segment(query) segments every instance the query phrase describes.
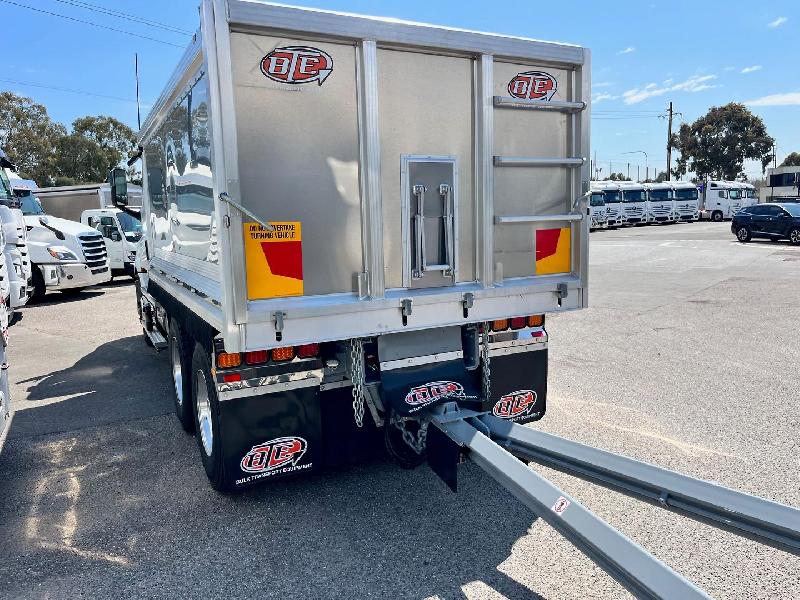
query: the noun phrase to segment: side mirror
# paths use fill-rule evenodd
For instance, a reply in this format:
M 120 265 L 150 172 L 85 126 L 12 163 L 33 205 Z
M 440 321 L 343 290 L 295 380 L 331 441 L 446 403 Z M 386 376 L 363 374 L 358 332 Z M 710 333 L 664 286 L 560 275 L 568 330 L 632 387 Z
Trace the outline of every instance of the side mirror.
M 110 236 L 111 241 L 118 242 L 122 240 L 121 235 L 118 230 L 114 229 L 116 230 L 111 231 Z
M 111 194 L 113 202 L 115 206 L 128 206 L 127 179 L 127 175 L 125 169 L 117 167 L 111 170 L 108 177 L 111 188 Z
M 88 225 L 93 228 L 97 228 L 97 227 L 99 220 L 98 218 L 94 216 L 90 216 L 89 218 L 88 216 Z

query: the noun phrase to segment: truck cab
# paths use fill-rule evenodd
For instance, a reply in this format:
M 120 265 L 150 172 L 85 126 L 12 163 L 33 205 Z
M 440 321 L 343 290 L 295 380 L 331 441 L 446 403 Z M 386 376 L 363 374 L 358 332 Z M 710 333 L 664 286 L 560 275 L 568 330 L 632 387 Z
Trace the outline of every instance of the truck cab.
M 620 187 L 622 198 L 621 206 L 623 223 L 636 225 L 647 223 L 646 207 L 647 201 L 647 194 L 643 185 L 636 183 L 621 183 Z
M 0 218 L 3 222 L 4 241 L 2 248 L 8 271 L 8 278 L 9 292 L 6 298 L 7 302 L 6 308 L 11 311 L 22 306 L 27 303 L 30 293 L 30 286 L 32 273 L 27 244 L 27 233 L 19 203 L 12 190 L 10 181 L 4 168 L 0 167 Z M 0 162 L 5 161 L 10 166 L 7 160 L 0 156 Z
M 603 191 L 599 190 L 592 190 L 590 197 L 590 228 L 595 229 L 608 226 L 607 225 L 606 207 L 604 197 L 605 195 Z
M 672 185 L 668 183 L 653 183 L 644 185 L 647 194 L 646 217 L 648 223 L 674 223 L 676 219 L 675 203 Z
M 81 216 L 81 223 L 95 229 L 103 236 L 106 246 L 112 275 L 124 274 L 134 278 L 134 264 L 136 257 L 136 248 L 142 236 L 142 226 L 140 221 L 133 216 L 116 208 L 86 209 Z
M 602 194 L 605 207 L 606 227 L 618 226 L 623 223 L 622 210 L 621 206 L 622 197 L 620 189 L 616 183 L 608 181 L 593 181 L 591 184 L 591 190 L 592 194 Z
M 742 189 L 742 207 L 751 206 L 758 203 L 758 198 L 757 191 L 754 185 L 750 183 L 746 182 L 741 182 L 740 185 Z
M 699 196 L 697 187 L 693 183 L 687 182 L 675 182 L 672 184 L 675 201 L 675 212 L 677 221 L 690 222 L 699 220 L 700 213 L 699 204 Z
M 716 222 L 726 219 L 731 219 L 736 212 L 741 209 L 742 190 L 737 183 L 710 180 L 699 186 L 699 189 L 702 201 L 700 216 Z
M 87 287 L 107 282 L 111 277 L 107 251 L 102 235 L 96 230 L 76 222 L 47 215 L 31 187 L 32 183 L 11 179 L 14 195 L 19 199 L 28 233 L 28 247 L 32 269 L 32 301 L 41 301 L 47 291 L 60 291 L 66 293 L 75 293 Z

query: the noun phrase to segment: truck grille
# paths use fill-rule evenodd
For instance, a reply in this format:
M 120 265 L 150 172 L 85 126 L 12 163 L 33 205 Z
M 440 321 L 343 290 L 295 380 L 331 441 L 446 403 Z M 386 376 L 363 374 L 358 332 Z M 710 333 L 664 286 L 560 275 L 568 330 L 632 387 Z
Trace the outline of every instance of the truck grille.
M 104 240 L 100 234 L 85 233 L 78 236 L 87 265 L 93 273 L 101 272 L 107 268 L 107 252 Z

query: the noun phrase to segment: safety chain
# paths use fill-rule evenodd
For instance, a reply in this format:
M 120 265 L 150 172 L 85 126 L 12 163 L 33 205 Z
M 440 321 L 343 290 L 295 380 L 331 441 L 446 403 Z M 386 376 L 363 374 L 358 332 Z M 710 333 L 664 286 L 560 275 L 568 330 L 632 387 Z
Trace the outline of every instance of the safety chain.
M 398 418 L 393 424 L 401 431 L 402 437 L 405 443 L 415 451 L 419 455 L 421 455 L 425 448 L 426 444 L 428 425 L 427 421 L 420 423 L 420 427 L 416 437 L 406 428 L 404 420 Z
M 489 400 L 491 395 L 491 375 L 489 349 L 489 323 L 484 323 L 480 349 L 482 369 L 482 392 L 485 400 Z
M 363 340 L 359 338 L 350 340 L 350 358 L 351 368 L 350 377 L 353 385 L 352 392 L 353 400 L 352 404 L 353 408 L 355 423 L 359 429 L 363 426 L 365 396 L 364 395 L 364 363 Z

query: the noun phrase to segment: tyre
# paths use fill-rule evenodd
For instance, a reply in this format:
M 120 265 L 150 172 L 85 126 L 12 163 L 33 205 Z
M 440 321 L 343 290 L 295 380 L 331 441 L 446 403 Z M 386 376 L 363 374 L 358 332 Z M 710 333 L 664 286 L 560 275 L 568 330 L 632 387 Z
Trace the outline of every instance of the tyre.
M 35 265 L 33 265 L 32 272 L 32 293 L 29 301 L 32 303 L 37 303 L 43 301 L 46 291 L 44 279 L 39 268 Z
M 196 344 L 192 355 L 191 394 L 195 418 L 196 436 L 204 469 L 213 488 L 219 491 L 227 491 L 227 486 L 222 455 L 220 433 L 219 404 L 217 396 L 215 383 L 211 376 L 211 368 L 209 355 L 201 345 Z
M 790 230 L 788 235 L 790 243 L 793 245 L 800 245 L 800 228 L 795 227 Z
M 736 236 L 739 242 L 745 243 L 750 241 L 752 236 L 750 229 L 746 226 L 742 225 L 737 228 L 736 232 Z M 797 231 L 800 232 L 800 230 Z
M 195 424 L 193 406 L 191 400 L 191 378 L 187 376 L 191 371 L 190 357 L 188 351 L 190 344 L 174 316 L 169 323 L 169 337 L 168 341 L 169 353 L 173 382 L 174 404 L 176 415 L 183 429 L 188 432 L 193 432 Z
M 723 213 L 720 211 L 714 211 L 711 216 L 711 220 L 715 222 L 721 222 L 723 219 Z

